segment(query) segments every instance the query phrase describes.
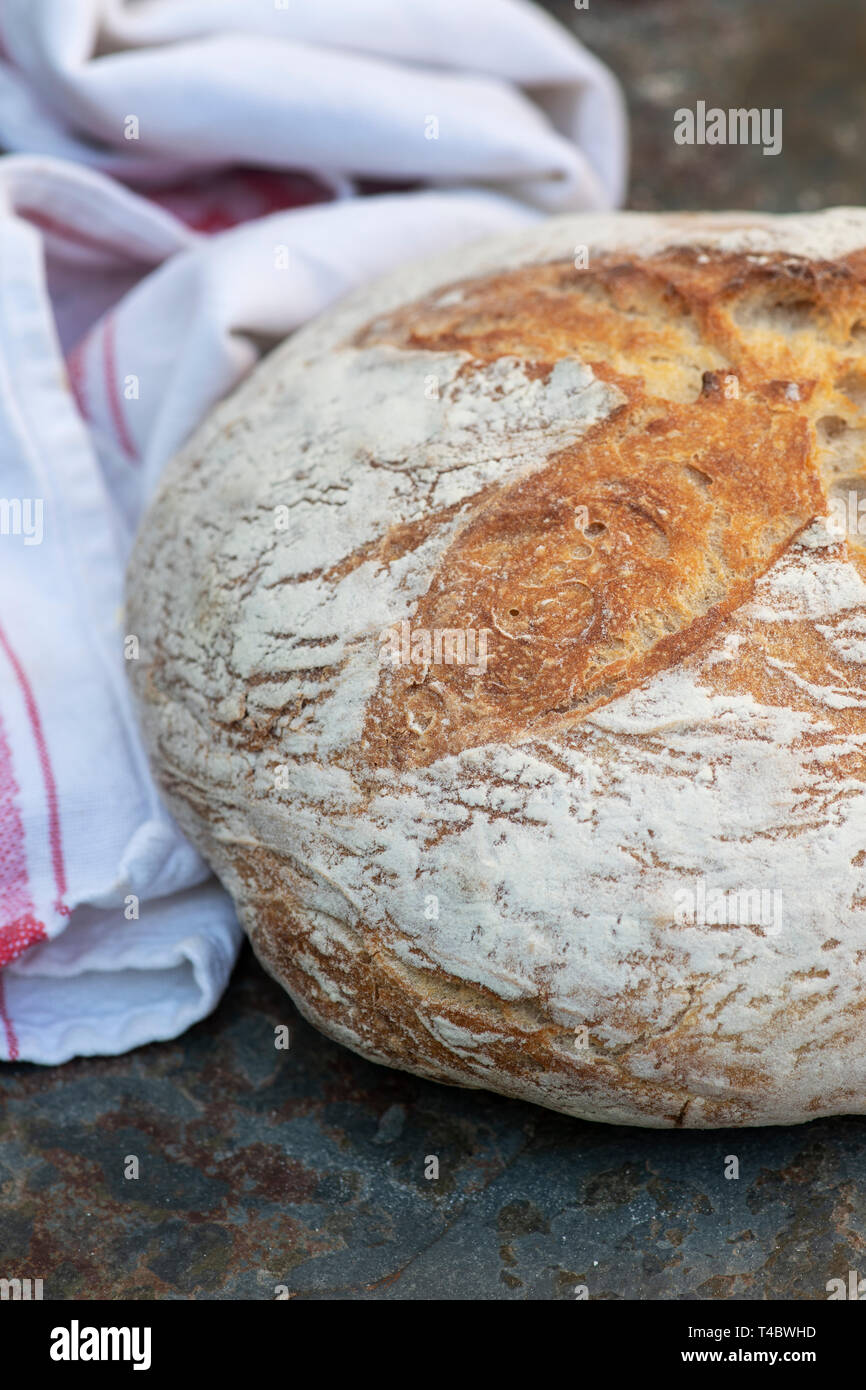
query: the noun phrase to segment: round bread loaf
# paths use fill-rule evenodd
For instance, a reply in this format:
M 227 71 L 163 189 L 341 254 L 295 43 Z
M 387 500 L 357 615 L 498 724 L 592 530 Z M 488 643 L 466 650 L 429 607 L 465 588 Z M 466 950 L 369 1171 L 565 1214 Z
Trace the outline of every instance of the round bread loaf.
M 130 665 L 153 767 L 176 818 L 230 891 L 259 958 L 315 1026 L 368 1058 L 448 1083 L 492 1089 L 589 1119 L 653 1126 L 756 1126 L 866 1110 L 866 765 L 866 213 L 841 209 L 806 217 L 616 215 L 562 219 L 407 270 L 352 296 L 278 348 L 208 420 L 173 464 L 139 534 L 128 579 L 128 630 L 140 638 L 140 659 Z

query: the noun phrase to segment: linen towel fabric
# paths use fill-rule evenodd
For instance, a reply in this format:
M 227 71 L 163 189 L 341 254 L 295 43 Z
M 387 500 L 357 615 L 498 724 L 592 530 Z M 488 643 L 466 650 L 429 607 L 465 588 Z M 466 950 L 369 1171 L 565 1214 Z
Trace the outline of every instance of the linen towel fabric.
M 0 146 L 10 151 L 0 161 L 0 968 L 0 1057 L 55 1064 L 76 1055 L 109 1054 L 177 1034 L 214 1008 L 242 941 L 232 905 L 163 807 L 149 772 L 127 694 L 124 660 L 137 658 L 122 612 L 123 573 L 132 536 L 167 459 L 210 408 L 276 342 L 345 291 L 399 263 L 525 224 L 551 211 L 614 206 L 625 179 L 625 125 L 618 88 L 606 69 L 540 11 L 516 0 L 429 4 L 424 0 L 330 0 L 327 6 L 247 0 L 7 0 L 0 12 Z M 411 188 L 370 194 L 370 181 Z

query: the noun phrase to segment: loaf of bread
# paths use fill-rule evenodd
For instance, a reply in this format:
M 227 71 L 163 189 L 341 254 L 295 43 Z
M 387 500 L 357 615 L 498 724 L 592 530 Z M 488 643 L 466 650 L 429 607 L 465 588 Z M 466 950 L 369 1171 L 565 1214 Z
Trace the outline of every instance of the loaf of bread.
M 589 1119 L 652 1126 L 704 1127 L 791 1123 L 866 1107 L 866 212 L 837 210 L 809 216 L 612 215 L 561 219 L 409 269 L 351 296 L 284 344 L 213 414 L 172 465 L 140 532 L 129 572 L 127 629 L 141 644 L 131 672 L 154 769 L 176 818 L 231 893 L 258 957 L 318 1028 L 368 1058 L 440 1081 L 497 1091 Z

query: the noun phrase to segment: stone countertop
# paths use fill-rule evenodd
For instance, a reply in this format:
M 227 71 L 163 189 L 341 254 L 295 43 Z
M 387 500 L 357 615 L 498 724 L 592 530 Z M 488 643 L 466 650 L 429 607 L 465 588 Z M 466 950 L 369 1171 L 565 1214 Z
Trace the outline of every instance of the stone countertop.
M 573 1299 L 582 1285 L 593 1299 L 824 1299 L 827 1279 L 859 1267 L 866 1233 L 866 1121 L 851 1117 L 782 1130 L 659 1131 L 589 1124 L 492 1095 L 444 1087 L 365 1062 L 308 1027 L 247 949 L 218 1012 L 175 1042 L 152 1045 L 116 1059 L 78 1059 L 61 1068 L 5 1065 L 0 1178 L 3 1273 L 43 1279 L 45 1298 L 366 1299 Z M 288 1023 L 291 1047 L 277 1051 L 274 1029 Z
M 788 1129 L 692 1132 L 643 1130 L 587 1124 L 487 1094 L 446 1088 L 366 1063 L 309 1028 L 246 950 L 219 1010 L 182 1038 L 116 1058 L 78 1060 L 56 1070 L 11 1063 L 0 1069 L 0 1276 L 43 1278 L 46 1299 L 143 1298 L 572 1299 L 582 1285 L 593 1299 L 824 1299 L 827 1280 L 866 1265 L 866 1119 L 841 1118 Z M 585 11 L 564 0 L 548 5 L 618 73 L 628 88 L 634 141 L 630 206 L 643 209 L 739 207 L 779 211 L 861 201 L 866 124 L 866 9 L 849 0 L 592 0 Z M 772 158 L 753 147 L 681 147 L 673 142 L 673 111 L 702 99 L 709 105 L 783 108 L 783 153 Z M 291 1048 L 275 1050 L 274 1028 L 290 1027 Z

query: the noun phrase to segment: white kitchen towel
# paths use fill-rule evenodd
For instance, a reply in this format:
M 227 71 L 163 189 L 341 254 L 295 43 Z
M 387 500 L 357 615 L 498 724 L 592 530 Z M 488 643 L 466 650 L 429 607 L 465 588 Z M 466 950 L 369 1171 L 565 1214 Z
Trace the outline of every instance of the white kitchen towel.
M 465 46 L 455 6 L 432 7 L 444 24 L 434 35 L 425 7 L 412 1 L 319 7 L 218 3 L 100 4 L 95 0 L 7 0 L 0 11 L 0 139 L 27 149 L 30 118 L 41 148 L 61 150 L 77 162 L 28 153 L 0 158 L 0 967 L 0 1056 L 53 1064 L 81 1054 L 112 1053 L 178 1033 L 211 1010 L 226 982 L 242 936 L 229 902 L 165 810 L 151 779 L 129 701 L 124 663 L 137 655 L 122 612 L 123 573 L 132 536 L 167 459 L 216 400 L 241 378 L 265 349 L 348 289 L 397 265 L 540 217 L 539 183 L 569 186 L 572 207 L 613 200 L 622 165 L 622 131 L 612 114 L 609 135 L 618 155 L 596 166 L 553 127 L 514 84 L 531 80 L 559 112 L 568 112 L 568 86 L 592 87 L 598 72 L 581 49 L 526 5 L 494 0 L 478 4 L 493 27 L 487 43 Z M 409 109 L 436 116 L 430 98 L 448 77 L 456 110 L 496 88 L 495 120 L 481 102 L 477 173 L 465 129 L 452 165 L 409 167 Z M 439 183 L 437 169 L 460 186 L 356 197 L 360 175 Z M 148 136 L 131 156 L 111 123 L 126 106 Z M 280 164 L 278 188 L 249 179 L 244 168 L 258 149 L 258 162 Z M 207 236 L 181 219 L 218 228 L 265 207 L 330 200 L 276 211 Z M 103 167 L 148 191 L 146 198 L 85 163 Z M 508 120 L 527 134 L 500 143 Z M 379 142 L 355 129 L 378 120 Z M 234 44 L 245 56 L 233 69 L 225 54 Z M 291 38 L 282 38 L 276 23 L 293 24 Z M 280 142 L 264 138 L 284 120 Z M 478 76 L 482 57 L 496 78 Z M 171 171 L 184 181 L 166 191 Z
M 0 144 L 8 150 L 57 155 L 100 168 L 128 182 L 153 185 L 229 164 L 310 170 L 344 178 L 418 179 L 429 185 L 500 185 L 550 211 L 610 207 L 622 198 L 626 165 L 625 116 L 618 86 L 605 67 L 542 11 L 524 0 L 389 0 L 187 0 L 4 0 L 0 12 L 0 42 L 5 58 L 0 109 Z

